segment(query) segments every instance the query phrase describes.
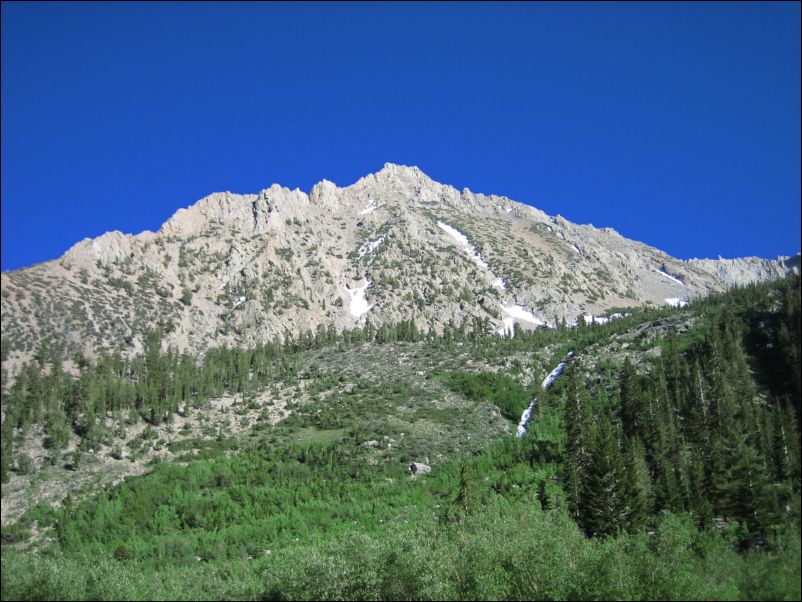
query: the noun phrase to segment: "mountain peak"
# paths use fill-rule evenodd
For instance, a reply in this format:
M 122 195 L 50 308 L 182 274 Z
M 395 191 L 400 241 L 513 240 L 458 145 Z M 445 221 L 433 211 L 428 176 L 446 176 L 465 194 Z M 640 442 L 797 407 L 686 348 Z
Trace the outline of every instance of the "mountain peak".
M 403 172 L 422 173 L 420 169 L 416 166 L 409 166 L 386 161 L 380 172 L 384 172 L 397 173 Z
M 175 213 L 157 232 L 130 236 L 115 232 L 77 243 L 61 260 L 2 275 L 3 336 L 12 342 L 16 358 L 30 357 L 40 340 L 53 341 L 68 352 L 110 348 L 134 351 L 154 324 L 164 324 L 167 345 L 200 353 L 211 345 L 251 344 L 284 339 L 323 328 L 341 331 L 370 323 L 374 328 L 411 320 L 423 331 L 441 332 L 449 324 L 472 324 L 479 320 L 500 333 L 513 332 L 512 323 L 531 328 L 624 307 L 688 300 L 728 286 L 731 281 L 777 278 L 798 267 L 799 261 L 754 261 L 682 262 L 607 229 L 580 226 L 502 197 L 476 194 L 434 181 L 417 167 L 386 163 L 383 168 L 344 188 L 322 179 L 307 193 L 274 185 L 256 194 L 214 193 Z M 48 318 L 32 323 L 39 302 L 29 294 L 33 289 L 54 308 Z
M 339 188 L 336 184 L 326 179 L 323 179 L 314 185 L 311 190 L 309 196 L 311 202 L 318 204 L 324 203 L 336 200 L 338 194 Z
M 432 181 L 432 179 L 416 166 L 412 166 L 402 165 L 388 162 L 384 164 L 383 168 L 374 174 L 374 176 L 384 178 L 393 177 L 404 180 L 424 180 Z

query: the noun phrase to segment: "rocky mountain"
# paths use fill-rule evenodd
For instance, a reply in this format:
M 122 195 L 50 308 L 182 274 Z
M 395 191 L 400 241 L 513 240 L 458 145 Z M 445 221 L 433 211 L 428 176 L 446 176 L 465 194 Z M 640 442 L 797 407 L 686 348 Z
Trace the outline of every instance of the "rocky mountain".
M 417 168 L 390 164 L 343 189 L 324 179 L 307 193 L 274 185 L 256 194 L 215 193 L 176 213 L 158 231 L 129 236 L 116 231 L 79 242 L 58 259 L 2 274 L 2 337 L 11 367 L 32 356 L 42 342 L 70 357 L 78 351 L 91 356 L 99 350 L 141 351 L 145 331 L 159 327 L 165 331 L 164 345 L 200 352 L 213 345 L 247 345 L 331 328 L 337 331 L 365 326 L 376 328 L 412 319 L 420 331 L 440 330 L 450 322 L 510 334 L 516 325 L 526 329 L 608 313 L 631 306 L 675 304 L 743 282 L 774 278 L 799 269 L 799 258 L 680 261 L 646 244 L 626 239 L 612 229 L 578 225 L 501 196 L 479 194 L 435 182 Z
M 793 256 L 781 256 L 773 260 L 755 257 L 728 259 L 720 258 L 716 260 L 706 259 L 692 259 L 687 262 L 713 275 L 721 281 L 732 284 L 741 285 L 780 278 L 791 272 L 798 272 L 800 268 L 800 254 Z

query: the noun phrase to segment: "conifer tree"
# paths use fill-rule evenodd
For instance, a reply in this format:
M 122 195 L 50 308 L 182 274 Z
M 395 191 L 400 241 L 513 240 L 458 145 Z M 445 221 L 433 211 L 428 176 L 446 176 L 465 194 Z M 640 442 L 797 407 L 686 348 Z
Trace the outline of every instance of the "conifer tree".
M 471 514 L 476 510 L 475 487 L 473 479 L 466 461 L 464 459 L 460 462 L 459 471 L 459 481 L 456 494 L 451 503 L 447 506 L 445 514 L 446 520 L 452 521 L 459 520 L 464 517 Z
M 800 478 L 800 450 L 799 433 L 795 418 L 795 413 L 790 403 L 786 402 L 781 404 L 773 413 L 772 448 L 773 465 L 775 469 L 775 479 L 779 481 L 791 480 L 798 489 Z
M 640 439 L 637 437 L 628 441 L 628 450 L 626 459 L 627 469 L 628 487 L 631 493 L 631 500 L 632 512 L 629 523 L 630 528 L 638 528 L 649 514 L 654 511 L 654 490 L 651 476 L 646 459 L 644 447 Z
M 580 525 L 589 536 L 606 536 L 615 535 L 629 526 L 633 510 L 631 484 L 627 476 L 624 459 L 619 449 L 617 437 L 610 422 L 609 417 L 605 416 L 595 430 L 591 439 L 591 450 L 587 473 L 582 489 L 581 506 L 579 511 Z
M 548 495 L 546 491 L 546 487 L 545 480 L 541 479 L 538 485 L 537 497 L 541 505 L 541 510 L 545 511 L 549 510 L 550 506 L 550 501 Z
M 565 373 L 567 397 L 565 408 L 566 432 L 566 461 L 564 465 L 564 477 L 569 509 L 574 517 L 578 519 L 580 512 L 583 484 L 587 476 L 587 469 L 590 457 L 591 411 L 589 395 L 579 383 L 576 367 L 570 366 Z
M 640 436 L 642 432 L 644 413 L 644 407 L 641 388 L 639 384 L 637 374 L 628 356 L 621 371 L 619 392 L 621 410 L 620 414 L 622 426 L 627 437 L 633 437 Z

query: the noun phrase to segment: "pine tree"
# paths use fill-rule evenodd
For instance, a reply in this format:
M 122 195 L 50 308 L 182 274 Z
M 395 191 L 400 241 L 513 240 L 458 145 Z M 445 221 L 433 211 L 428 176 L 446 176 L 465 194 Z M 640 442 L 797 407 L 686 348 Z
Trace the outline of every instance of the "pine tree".
M 580 514 L 583 484 L 587 476 L 587 469 L 590 459 L 591 403 L 586 391 L 579 384 L 576 367 L 570 366 L 565 373 L 567 397 L 565 408 L 566 434 L 566 461 L 564 465 L 564 477 L 569 509 L 574 518 L 578 518 Z
M 537 497 L 541 505 L 541 510 L 545 511 L 549 510 L 550 506 L 550 500 L 546 491 L 546 484 L 544 479 L 540 479 L 538 486 Z
M 800 473 L 799 432 L 796 425 L 795 414 L 791 405 L 786 402 L 773 411 L 772 448 L 773 465 L 775 469 L 775 479 L 779 481 L 791 480 L 798 488 Z
M 0 428 L 3 436 L 0 439 L 0 482 L 5 483 L 9 480 L 10 476 L 9 472 L 12 459 L 12 447 L 11 443 L 13 432 L 13 430 L 9 428 L 4 428 L 10 423 L 6 420 Z
M 471 476 L 466 460 L 461 460 L 459 468 L 459 481 L 456 494 L 453 500 L 446 508 L 445 515 L 445 519 L 449 521 L 457 521 L 468 515 L 472 514 L 476 509 L 475 488 L 472 475 Z
M 690 367 L 689 376 L 689 390 L 688 411 L 685 417 L 686 423 L 685 432 L 688 439 L 706 455 L 709 450 L 710 439 L 709 424 L 709 400 L 706 394 L 707 384 L 699 362 L 696 358 Z M 695 352 L 701 354 L 701 351 Z
M 626 466 L 618 444 L 618 438 L 610 422 L 609 417 L 605 416 L 591 438 L 591 450 L 586 479 L 583 484 L 579 520 L 580 525 L 589 536 L 613 536 L 626 529 L 632 518 L 633 507 L 631 483 L 627 475 Z
M 653 513 L 655 501 L 654 490 L 651 476 L 646 459 L 644 447 L 641 439 L 637 437 L 628 441 L 627 463 L 627 475 L 628 481 L 627 486 L 631 493 L 631 500 L 632 512 L 629 523 L 630 528 L 637 529 L 648 516 Z
M 767 474 L 757 450 L 753 446 L 746 444 L 739 449 L 739 459 L 732 472 L 734 478 L 739 486 L 736 496 L 732 501 L 734 515 L 745 520 L 752 534 L 764 534 L 769 523 L 772 510 L 772 500 L 768 493 L 768 485 Z
M 644 405 L 642 396 L 642 392 L 635 369 L 628 356 L 621 371 L 619 392 L 621 410 L 620 414 L 622 426 L 627 437 L 636 437 L 642 434 L 644 411 Z

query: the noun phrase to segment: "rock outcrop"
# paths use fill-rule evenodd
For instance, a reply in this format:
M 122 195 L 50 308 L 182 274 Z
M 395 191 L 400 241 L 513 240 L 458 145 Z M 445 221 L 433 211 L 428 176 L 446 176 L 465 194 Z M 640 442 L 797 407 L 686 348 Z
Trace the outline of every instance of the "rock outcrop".
M 780 278 L 791 272 L 798 273 L 800 269 L 800 254 L 793 256 L 781 256 L 773 260 L 756 257 L 729 259 L 720 258 L 715 260 L 707 259 L 692 259 L 687 262 L 691 265 L 708 272 L 721 281 L 731 284 L 743 285 L 751 283 Z
M 624 238 L 613 229 L 579 225 L 501 196 L 478 194 L 437 183 L 417 168 L 391 164 L 343 189 L 324 179 L 307 194 L 275 184 L 257 194 L 215 193 L 176 213 L 156 231 L 133 236 L 115 232 L 77 243 L 62 258 L 2 274 L 2 334 L 13 364 L 30 357 L 42 342 L 70 357 L 77 352 L 91 355 L 101 350 L 129 353 L 141 350 L 145 332 L 158 327 L 165 333 L 164 345 L 199 353 L 215 345 L 249 345 L 307 333 L 413 321 L 420 332 L 439 331 L 450 322 L 510 334 L 516 327 L 535 328 L 619 308 L 686 300 L 739 283 L 778 277 L 799 267 L 799 258 L 680 261 L 650 246 Z

